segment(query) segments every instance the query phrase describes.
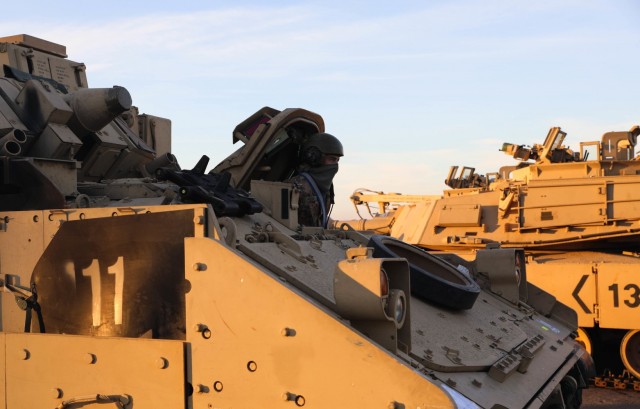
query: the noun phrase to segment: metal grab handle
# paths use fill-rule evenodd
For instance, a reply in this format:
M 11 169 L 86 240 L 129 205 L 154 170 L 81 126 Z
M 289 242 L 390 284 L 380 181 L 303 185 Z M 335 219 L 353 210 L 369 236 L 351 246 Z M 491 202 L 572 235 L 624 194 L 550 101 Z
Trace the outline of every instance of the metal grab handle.
M 72 398 L 61 402 L 55 409 L 63 409 L 68 408 L 73 405 L 83 406 L 90 403 L 113 403 L 120 409 L 126 409 L 131 402 L 131 396 L 125 394 L 113 395 L 97 394 L 89 395 L 77 397 Z

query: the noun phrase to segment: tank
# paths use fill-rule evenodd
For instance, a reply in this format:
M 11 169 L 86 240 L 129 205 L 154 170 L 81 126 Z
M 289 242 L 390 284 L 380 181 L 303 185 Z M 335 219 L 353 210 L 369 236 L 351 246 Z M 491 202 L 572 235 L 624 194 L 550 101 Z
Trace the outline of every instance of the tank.
M 553 294 L 560 301 L 577 311 L 579 326 L 579 340 L 592 352 L 599 372 L 640 376 L 640 289 L 637 278 L 640 268 L 640 162 L 634 152 L 640 128 L 635 126 L 628 131 L 606 132 L 599 141 L 580 142 L 580 151 L 574 151 L 564 145 L 566 133 L 558 127 L 551 128 L 543 143 L 530 146 L 505 143 L 500 150 L 518 160 L 513 166 L 505 166 L 493 173 L 477 174 L 474 167 L 452 166 L 445 181 L 449 188 L 440 195 L 404 195 L 362 190 L 354 193 L 352 199 L 356 205 L 377 208 L 369 214 L 372 218 L 338 222 L 391 235 L 426 249 L 454 252 L 468 258 L 478 250 L 490 246 L 505 248 L 523 248 L 526 252 L 527 280 Z
M 139 113 L 125 87 L 89 89 L 84 65 L 68 60 L 64 46 L 26 35 L 0 38 L 0 59 L 5 67 L 0 82 L 0 278 L 0 375 L 2 408 L 101 407 L 109 403 L 121 408 L 371 407 L 404 408 L 577 408 L 589 369 L 589 355 L 574 338 L 577 327 L 576 313 L 544 291 L 515 277 L 526 269 L 519 249 L 482 249 L 471 262 L 451 254 L 440 257 L 384 235 L 365 235 L 353 230 L 312 228 L 298 225 L 297 188 L 286 181 L 297 166 L 299 146 L 312 134 L 325 131 L 322 116 L 300 108 L 262 108 L 242 122 L 231 133 L 240 147 L 208 172 L 206 155 L 190 169 L 183 169 L 171 152 L 171 125 L 168 119 Z M 489 289 L 498 284 L 506 290 L 502 297 Z

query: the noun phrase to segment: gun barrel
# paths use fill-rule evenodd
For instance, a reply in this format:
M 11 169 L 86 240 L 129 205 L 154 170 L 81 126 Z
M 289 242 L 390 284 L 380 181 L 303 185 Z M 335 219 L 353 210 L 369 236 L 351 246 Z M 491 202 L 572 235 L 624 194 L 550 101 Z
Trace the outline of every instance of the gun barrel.
M 144 169 L 151 176 L 155 176 L 157 170 L 160 168 L 168 167 L 175 170 L 180 170 L 177 160 L 173 154 L 169 153 L 164 154 L 159 156 L 151 162 L 146 165 Z
M 74 114 L 68 124 L 73 131 L 79 135 L 83 135 L 100 130 L 119 115 L 131 108 L 132 102 L 131 96 L 125 87 L 115 86 L 110 88 L 81 89 L 67 96 L 65 100 L 72 110 Z

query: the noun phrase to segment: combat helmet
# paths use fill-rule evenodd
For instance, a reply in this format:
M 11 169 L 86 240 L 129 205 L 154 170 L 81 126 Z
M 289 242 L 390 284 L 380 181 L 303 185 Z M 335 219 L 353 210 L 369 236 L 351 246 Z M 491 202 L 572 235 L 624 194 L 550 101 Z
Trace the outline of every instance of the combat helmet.
M 302 162 L 306 163 L 312 166 L 318 166 L 321 161 L 322 155 L 334 155 L 342 157 L 344 154 L 343 147 L 340 141 L 334 136 L 328 133 L 317 133 L 308 137 L 308 138 L 303 145 L 301 157 Z

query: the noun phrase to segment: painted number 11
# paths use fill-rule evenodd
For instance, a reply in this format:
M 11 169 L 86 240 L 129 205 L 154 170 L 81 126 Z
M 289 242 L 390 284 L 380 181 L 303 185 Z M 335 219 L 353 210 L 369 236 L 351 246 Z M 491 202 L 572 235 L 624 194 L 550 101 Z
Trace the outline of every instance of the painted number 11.
M 102 321 L 102 299 L 100 269 L 98 260 L 94 259 L 90 265 L 82 271 L 83 275 L 89 277 L 91 281 L 92 301 L 92 322 L 94 327 L 100 326 Z M 122 324 L 123 312 L 122 314 L 123 292 L 124 277 L 123 258 L 118 256 L 116 263 L 107 267 L 107 273 L 115 275 L 114 308 L 114 318 L 116 326 Z

